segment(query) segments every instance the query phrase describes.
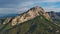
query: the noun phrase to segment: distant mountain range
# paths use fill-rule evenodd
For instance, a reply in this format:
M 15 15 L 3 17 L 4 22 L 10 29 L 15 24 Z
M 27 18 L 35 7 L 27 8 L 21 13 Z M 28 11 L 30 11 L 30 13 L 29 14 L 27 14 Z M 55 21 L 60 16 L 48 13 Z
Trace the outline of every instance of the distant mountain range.
M 0 34 L 60 34 L 60 23 L 53 21 L 52 19 L 54 16 L 55 15 L 51 16 L 53 15 L 49 13 L 51 12 L 45 12 L 43 8 L 38 6 L 37 6 L 35 7 L 34 7 L 23 13 L 13 17 L 8 17 L 4 19 L 0 19 Z M 56 16 L 57 16 L 57 15 L 56 14 Z
M 56 21 L 60 23 L 60 12 L 57 12 L 51 11 L 46 13 L 50 14 L 48 15 L 54 20 L 52 21 Z
M 56 12 L 56 13 L 60 18 L 60 12 Z
M 11 14 L 0 14 L 0 18 L 2 18 L 13 17 L 20 15 L 16 13 L 14 14 L 15 13 Z

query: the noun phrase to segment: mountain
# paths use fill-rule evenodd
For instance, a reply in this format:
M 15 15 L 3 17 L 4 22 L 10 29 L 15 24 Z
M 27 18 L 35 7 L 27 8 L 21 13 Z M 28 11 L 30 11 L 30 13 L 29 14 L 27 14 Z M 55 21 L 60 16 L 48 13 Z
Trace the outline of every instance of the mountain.
M 23 13 L 17 16 L 13 17 L 9 17 L 3 20 L 5 21 L 1 22 L 4 24 L 0 24 L 0 34 L 60 34 L 60 24 L 52 21 L 52 20 L 48 14 L 48 13 L 45 12 L 43 8 L 37 6 L 35 7 L 34 7 Z
M 60 12 L 56 12 L 56 13 L 60 18 Z
M 50 16 L 53 21 L 56 21 L 60 23 L 60 13 L 59 12 L 49 11 L 51 12 L 47 12 Z

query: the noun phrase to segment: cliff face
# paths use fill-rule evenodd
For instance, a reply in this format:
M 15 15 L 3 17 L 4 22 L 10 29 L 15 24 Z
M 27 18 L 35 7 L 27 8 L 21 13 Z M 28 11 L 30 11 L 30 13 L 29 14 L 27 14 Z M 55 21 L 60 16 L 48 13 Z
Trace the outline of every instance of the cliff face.
M 22 17 L 21 15 L 16 17 L 12 20 L 12 26 L 19 24 L 32 19 L 40 15 L 39 14 L 39 13 L 43 15 L 44 15 L 45 18 L 50 19 L 49 15 L 40 7 L 37 6 L 32 8 L 26 12 L 22 14 Z

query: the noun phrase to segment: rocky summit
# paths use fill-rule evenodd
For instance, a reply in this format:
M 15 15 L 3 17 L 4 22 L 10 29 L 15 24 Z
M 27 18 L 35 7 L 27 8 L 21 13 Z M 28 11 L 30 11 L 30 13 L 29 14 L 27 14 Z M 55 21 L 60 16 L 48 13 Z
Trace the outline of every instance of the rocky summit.
M 12 26 L 19 24 L 32 19 L 40 15 L 39 14 L 39 13 L 42 14 L 48 19 L 50 18 L 48 14 L 46 13 L 45 12 L 41 7 L 35 6 L 37 7 L 34 7 L 30 9 L 26 12 L 19 16 L 15 17 L 14 18 L 12 21 Z
M 24 22 L 35 18 L 35 17 L 40 16 L 39 13 L 43 15 L 45 15 L 43 16 L 49 20 L 50 18 L 48 14 L 43 10 L 43 8 L 37 6 L 35 7 L 34 7 L 25 12 L 20 15 L 13 18 L 13 20 L 11 17 L 4 19 L 6 20 L 2 23 L 5 24 L 6 24 L 12 19 L 11 23 L 12 26 L 15 26 L 16 25 Z
M 23 13 L 17 16 L 13 17 L 8 17 L 2 20 L 0 20 L 1 21 L 0 28 L 0 34 L 60 34 L 60 24 L 53 21 L 52 20 L 50 16 L 49 17 L 48 13 L 46 13 L 42 7 L 37 6 L 35 7 L 34 7 Z

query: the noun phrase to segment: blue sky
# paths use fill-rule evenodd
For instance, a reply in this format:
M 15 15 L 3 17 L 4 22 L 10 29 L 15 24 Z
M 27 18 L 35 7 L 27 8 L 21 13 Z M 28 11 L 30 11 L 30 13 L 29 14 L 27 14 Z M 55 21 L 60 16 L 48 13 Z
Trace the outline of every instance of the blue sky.
M 26 11 L 32 7 L 37 6 L 42 6 L 40 7 L 44 8 L 45 11 L 52 11 L 59 12 L 60 10 L 60 0 L 0 0 L 0 14 L 7 14 L 16 13 L 20 13 Z

